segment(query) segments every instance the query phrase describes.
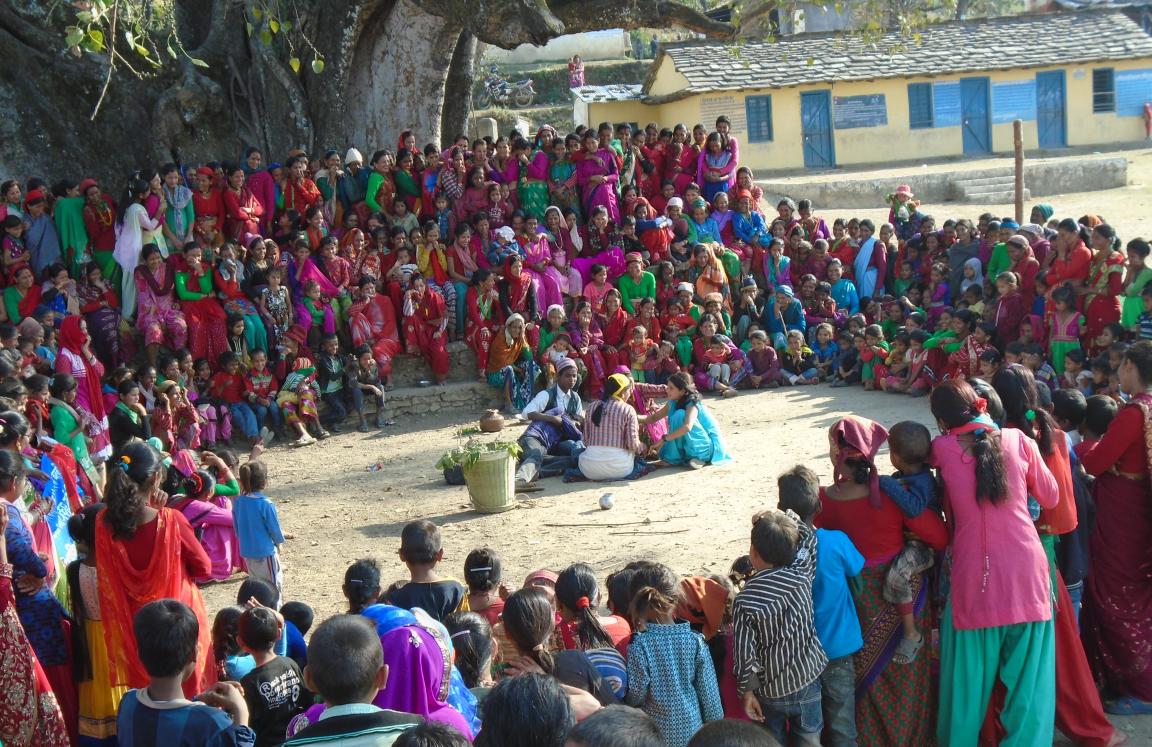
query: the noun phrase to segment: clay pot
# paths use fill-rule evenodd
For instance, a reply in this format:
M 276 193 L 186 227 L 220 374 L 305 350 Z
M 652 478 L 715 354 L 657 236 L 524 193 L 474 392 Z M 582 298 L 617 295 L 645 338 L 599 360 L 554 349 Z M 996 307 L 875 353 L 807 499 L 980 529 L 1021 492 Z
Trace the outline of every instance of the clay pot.
M 505 424 L 505 419 L 498 409 L 490 409 L 485 411 L 479 420 L 479 427 L 482 432 L 491 433 L 495 433 L 501 431 Z

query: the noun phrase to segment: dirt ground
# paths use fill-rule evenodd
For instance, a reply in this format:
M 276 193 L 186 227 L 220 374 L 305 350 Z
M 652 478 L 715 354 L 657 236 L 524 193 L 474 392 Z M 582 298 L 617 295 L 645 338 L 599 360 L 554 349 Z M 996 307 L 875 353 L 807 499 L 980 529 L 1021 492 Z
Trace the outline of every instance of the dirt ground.
M 267 453 L 271 482 L 268 492 L 276 500 L 284 530 L 296 536 L 284 546 L 285 599 L 310 602 L 319 620 L 342 609 L 341 585 L 344 569 L 357 558 L 375 557 L 383 566 L 385 583 L 408 577 L 396 553 L 403 524 L 424 517 L 444 527 L 444 574 L 461 578 L 464 558 L 471 549 L 489 545 L 502 553 L 505 578 L 512 586 L 535 568 L 560 569 L 575 561 L 589 562 L 602 577 L 633 559 L 646 558 L 665 563 L 680 573 L 725 572 L 733 559 L 747 551 L 748 519 L 755 511 L 775 504 L 774 477 L 797 462 L 811 466 L 826 483 L 831 478 L 825 429 L 849 412 L 890 425 L 909 418 L 933 426 L 925 399 L 818 386 L 744 394 L 731 400 L 709 399 L 707 403 L 720 424 L 735 462 L 698 471 L 666 469 L 633 483 L 565 485 L 557 479 L 540 481 L 545 489 L 513 511 L 487 516 L 472 512 L 465 487 L 448 487 L 434 465 L 441 454 L 457 443 L 459 428 L 474 425 L 479 412 L 404 422 L 379 432 L 342 434 L 300 451 L 277 446 Z M 1152 233 L 1152 151 L 1130 151 L 1129 188 L 1047 197 L 1061 217 L 1097 212 L 1112 221 L 1123 239 Z M 986 210 L 1009 216 L 1012 206 L 925 205 L 937 218 L 975 216 Z M 235 600 L 237 582 L 208 586 L 204 592 L 211 612 Z M 1152 744 L 1152 720 L 1116 719 L 1136 744 Z M 881 218 L 881 211 L 839 211 L 832 207 L 819 211 L 829 218 L 852 214 Z M 601 512 L 596 501 L 604 492 L 614 493 L 615 508 Z M 512 428 L 502 435 L 515 439 L 520 430 Z M 367 470 L 379 461 L 380 470 Z

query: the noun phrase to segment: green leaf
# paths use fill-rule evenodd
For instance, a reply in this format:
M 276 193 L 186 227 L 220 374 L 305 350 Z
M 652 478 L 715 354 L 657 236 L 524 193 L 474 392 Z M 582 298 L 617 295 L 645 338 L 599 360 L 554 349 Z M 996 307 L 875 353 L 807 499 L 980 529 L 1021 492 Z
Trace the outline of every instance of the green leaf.
M 138 43 L 133 45 L 133 47 L 137 54 L 147 59 L 150 55 L 150 50 Z
M 166 52 L 172 59 L 176 59 L 177 57 L 176 53 L 169 39 L 166 43 Z
M 189 62 L 195 66 L 203 68 L 208 68 L 209 66 L 206 62 L 199 58 L 189 57 Z
M 317 58 L 312 61 L 311 66 L 313 73 L 318 75 L 322 73 L 325 67 L 324 59 Z
M 285 34 L 291 31 L 293 27 L 291 21 L 286 20 L 281 22 L 281 29 Z
M 273 18 L 269 20 L 269 28 L 274 35 L 279 32 L 281 28 L 281 24 L 278 20 Z
M 67 46 L 72 47 L 79 45 L 85 35 L 83 30 L 77 27 L 73 26 L 67 28 L 65 40 Z
M 262 29 L 259 36 L 261 42 L 265 45 L 271 45 L 273 38 L 271 33 L 266 29 Z
M 249 37 L 252 35 L 254 28 L 251 22 L 246 22 L 246 32 Z
M 98 29 L 89 29 L 87 33 L 88 38 L 99 48 L 104 48 L 104 33 Z
M 251 10 L 251 14 L 254 19 L 259 20 L 263 17 L 263 12 L 261 8 L 257 7 L 253 7 Z
M 78 22 L 85 23 L 90 23 L 93 19 L 93 15 L 91 11 L 87 10 L 82 10 L 77 12 L 76 17 Z
M 289 59 L 289 65 L 294 73 L 299 73 L 301 65 L 301 60 L 297 57 L 294 56 Z

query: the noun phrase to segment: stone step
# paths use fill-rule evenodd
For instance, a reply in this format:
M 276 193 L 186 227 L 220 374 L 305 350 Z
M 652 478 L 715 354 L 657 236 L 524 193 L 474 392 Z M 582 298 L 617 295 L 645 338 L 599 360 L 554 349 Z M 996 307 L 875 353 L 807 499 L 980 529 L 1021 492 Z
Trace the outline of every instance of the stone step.
M 478 416 L 483 410 L 494 407 L 498 407 L 503 403 L 500 391 L 476 380 L 466 382 L 450 382 L 442 386 L 418 387 L 399 387 L 387 393 L 385 411 L 387 417 L 394 419 L 423 417 L 440 413 L 449 412 L 464 414 L 471 412 Z
M 960 187 L 967 188 L 985 185 L 993 185 L 1014 184 L 1014 174 L 991 176 L 976 178 L 956 178 L 952 182 Z
M 1012 204 L 1015 200 L 1015 190 L 998 190 L 973 194 L 966 194 L 960 198 L 961 201 L 974 202 L 985 204 Z M 1026 200 L 1031 199 L 1026 190 L 1024 198 Z
M 433 377 L 430 367 L 423 357 L 400 354 L 393 359 L 393 385 L 397 388 L 417 387 L 420 381 L 431 381 Z M 448 382 L 468 382 L 477 380 L 476 358 L 471 349 L 462 341 L 455 341 L 447 344 L 450 362 L 448 378 Z

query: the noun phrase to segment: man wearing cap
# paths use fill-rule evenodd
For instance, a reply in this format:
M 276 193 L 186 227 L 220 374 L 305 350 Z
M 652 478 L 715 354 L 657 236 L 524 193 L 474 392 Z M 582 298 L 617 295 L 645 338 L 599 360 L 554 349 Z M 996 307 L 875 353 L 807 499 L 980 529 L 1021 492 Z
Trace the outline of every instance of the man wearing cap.
M 369 172 L 363 168 L 363 155 L 354 147 L 350 147 L 344 155 L 345 177 L 338 182 L 336 193 L 337 198 L 343 207 L 345 213 L 354 212 L 360 217 L 361 226 L 366 225 L 369 212 L 365 202 Z
M 631 252 L 625 256 L 627 272 L 617 280 L 617 286 L 621 294 L 623 308 L 630 315 L 634 316 L 637 312 L 637 303 L 644 298 L 656 298 L 656 283 L 654 275 L 644 269 L 643 258 L 639 252 Z
M 198 221 L 211 217 L 215 219 L 215 226 L 222 227 L 224 223 L 225 212 L 221 193 L 214 188 L 215 170 L 208 166 L 202 166 L 195 171 L 195 189 L 193 193 L 193 204 L 195 216 Z M 173 247 L 173 251 L 178 251 L 180 247 Z
M 534 490 L 537 476 L 560 476 L 567 468 L 576 466 L 576 458 L 584 449 L 580 427 L 584 416 L 584 408 L 576 387 L 578 376 L 575 361 L 567 357 L 559 361 L 553 385 L 537 394 L 524 408 L 523 415 L 531 422 L 517 441 L 523 451 L 516 475 L 516 491 Z

